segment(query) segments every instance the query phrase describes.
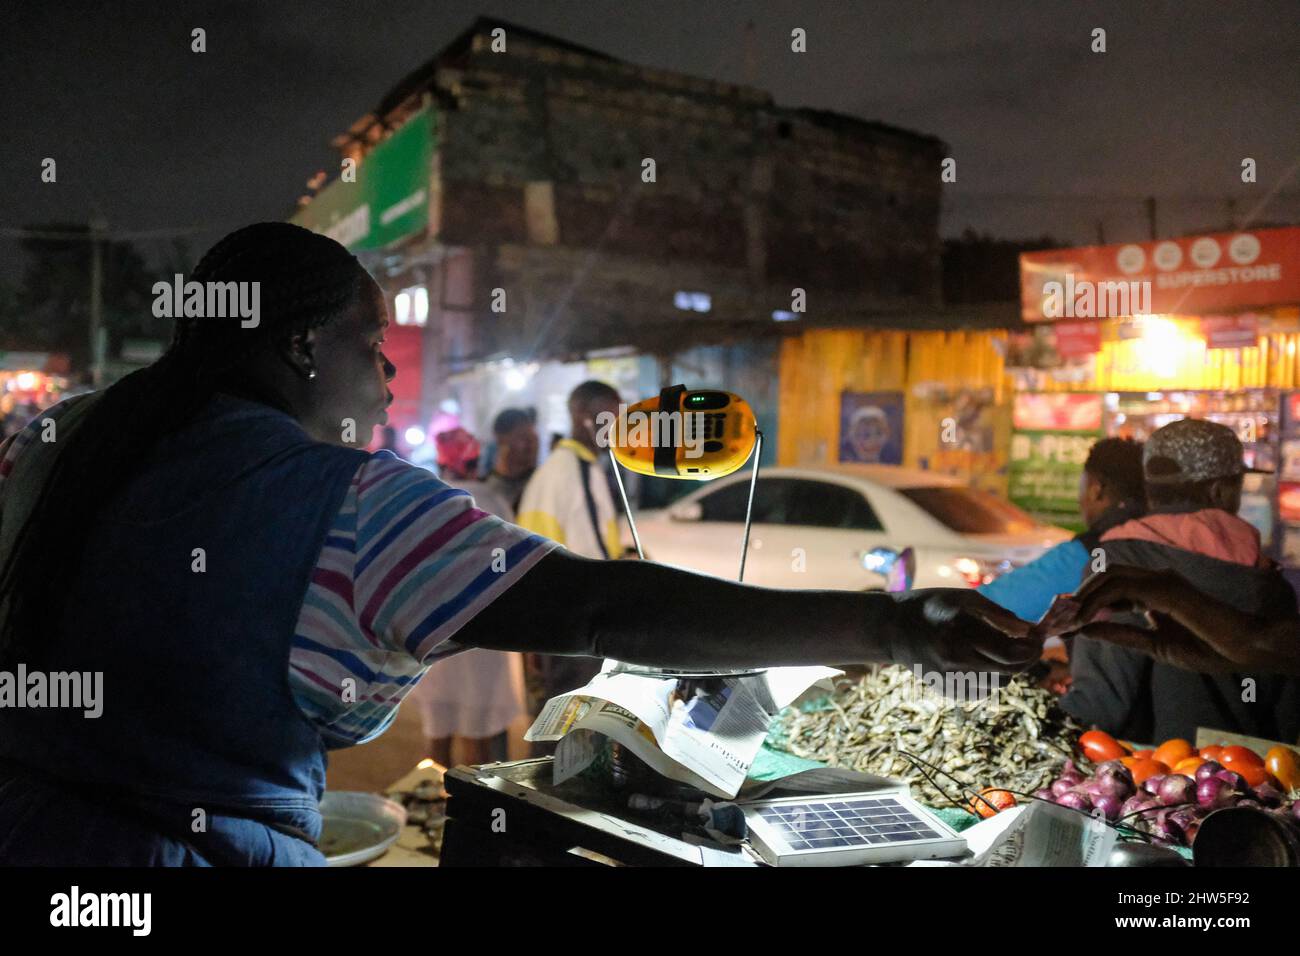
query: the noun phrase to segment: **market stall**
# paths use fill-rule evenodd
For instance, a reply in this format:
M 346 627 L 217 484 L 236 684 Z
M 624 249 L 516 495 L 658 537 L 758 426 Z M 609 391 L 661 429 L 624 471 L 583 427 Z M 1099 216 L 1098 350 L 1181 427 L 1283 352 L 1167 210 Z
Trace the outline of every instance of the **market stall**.
M 427 761 L 393 785 L 386 796 L 410 817 L 389 833 L 387 852 L 371 853 L 372 866 L 550 865 L 731 866 L 792 865 L 774 858 L 751 825 L 719 834 L 718 809 L 736 805 L 752 821 L 754 808 L 794 801 L 812 809 L 795 826 L 806 839 L 805 855 L 852 849 L 849 842 L 888 844 L 896 820 L 846 823 L 834 804 L 900 794 L 920 805 L 923 824 L 959 837 L 962 845 L 949 856 L 930 856 L 928 866 L 1063 866 L 1300 865 L 1300 757 L 1292 747 L 1203 728 L 1195 741 L 1171 740 L 1147 748 L 1081 728 L 1059 709 L 1052 694 L 1012 679 L 976 701 L 948 697 L 905 668 L 890 665 L 839 680 L 831 693 L 812 693 L 781 713 L 750 768 L 745 789 L 758 794 L 712 803 L 709 819 L 698 812 L 710 796 L 656 776 L 647 766 L 606 743 L 591 766 L 562 780 L 551 757 L 444 770 Z M 345 824 L 334 838 L 328 816 L 323 849 L 338 857 L 356 853 L 358 830 Z M 846 794 L 840 784 L 867 780 L 871 788 Z M 803 860 L 793 865 L 850 865 L 834 859 Z M 890 862 L 915 864 L 927 858 L 901 853 Z

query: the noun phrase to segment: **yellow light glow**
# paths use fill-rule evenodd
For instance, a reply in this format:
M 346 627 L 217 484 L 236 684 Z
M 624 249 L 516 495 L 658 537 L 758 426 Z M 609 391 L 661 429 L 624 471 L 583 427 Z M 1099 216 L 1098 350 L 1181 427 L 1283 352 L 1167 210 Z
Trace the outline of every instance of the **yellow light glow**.
M 1198 353 L 1203 356 L 1205 345 L 1203 340 L 1181 328 L 1178 323 L 1166 317 L 1149 316 L 1141 319 L 1141 337 L 1135 341 L 1135 350 L 1140 363 L 1144 370 L 1160 378 L 1173 378 L 1178 375 L 1180 365 L 1196 360 L 1191 353 Z
M 425 770 L 437 766 L 436 762 L 430 758 L 424 758 L 417 763 L 416 770 Z
M 37 373 L 33 372 L 20 372 L 15 377 L 15 385 L 18 390 L 27 391 L 35 390 L 39 385 L 41 376 Z

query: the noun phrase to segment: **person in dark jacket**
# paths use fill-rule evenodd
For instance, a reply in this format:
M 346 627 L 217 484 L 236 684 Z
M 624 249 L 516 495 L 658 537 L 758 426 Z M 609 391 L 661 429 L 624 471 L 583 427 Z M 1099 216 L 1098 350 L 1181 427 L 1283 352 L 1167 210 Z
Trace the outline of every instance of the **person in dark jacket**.
M 1118 525 L 1142 515 L 1145 510 L 1141 444 L 1125 438 L 1104 438 L 1095 443 L 1089 452 L 1080 481 L 1079 508 L 1087 530 L 1056 545 L 1031 562 L 995 579 L 979 588 L 980 592 L 1024 620 L 1038 621 L 1058 594 L 1072 593 L 1088 574 L 1091 557 L 1103 534 Z
M 1201 592 L 1244 613 L 1268 620 L 1296 616 L 1296 595 L 1274 563 L 1262 554 L 1258 531 L 1238 516 L 1244 472 L 1241 443 L 1226 425 L 1185 418 L 1158 429 L 1147 442 L 1142 455 L 1150 514 L 1119 525 L 1101 537 L 1105 564 L 1177 572 Z M 1202 673 L 1156 661 L 1141 652 L 1078 635 L 1071 648 L 1072 688 L 1061 700 L 1064 708 L 1082 722 L 1096 725 L 1118 737 L 1139 742 L 1157 742 L 1178 737 L 1194 740 L 1198 726 L 1291 742 L 1300 737 L 1300 681 L 1269 672 Z

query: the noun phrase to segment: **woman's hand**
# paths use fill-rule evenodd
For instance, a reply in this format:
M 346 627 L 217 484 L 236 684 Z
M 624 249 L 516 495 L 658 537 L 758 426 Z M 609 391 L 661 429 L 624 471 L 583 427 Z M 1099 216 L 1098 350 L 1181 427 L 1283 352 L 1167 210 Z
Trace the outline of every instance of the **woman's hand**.
M 921 602 L 922 618 L 930 627 L 918 628 L 917 632 L 895 640 L 892 652 L 894 662 L 906 665 L 920 664 L 924 669 L 938 671 L 984 670 L 1014 673 L 1029 667 L 1041 657 L 1043 640 L 1032 633 L 1032 625 L 1020 619 L 975 590 L 937 589 L 912 592 L 903 600 Z

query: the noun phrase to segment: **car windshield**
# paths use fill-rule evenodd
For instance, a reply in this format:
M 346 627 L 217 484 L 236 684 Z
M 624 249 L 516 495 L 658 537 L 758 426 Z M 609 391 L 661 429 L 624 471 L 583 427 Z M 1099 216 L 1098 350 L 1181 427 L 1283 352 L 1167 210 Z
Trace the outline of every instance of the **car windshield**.
M 988 492 L 962 487 L 917 487 L 897 489 L 902 495 L 912 501 L 948 528 L 964 534 L 1011 534 L 1031 531 L 1039 527 L 1039 523 L 1029 515 L 1010 503 Z

